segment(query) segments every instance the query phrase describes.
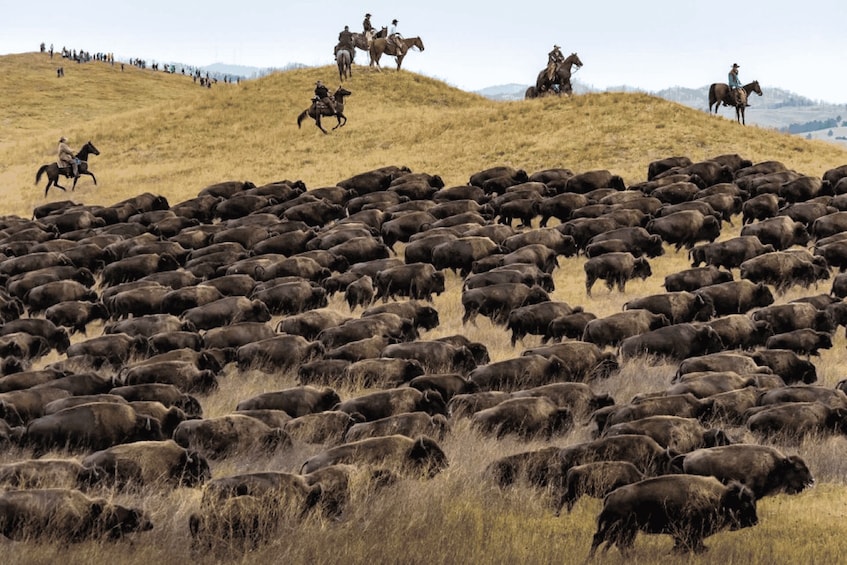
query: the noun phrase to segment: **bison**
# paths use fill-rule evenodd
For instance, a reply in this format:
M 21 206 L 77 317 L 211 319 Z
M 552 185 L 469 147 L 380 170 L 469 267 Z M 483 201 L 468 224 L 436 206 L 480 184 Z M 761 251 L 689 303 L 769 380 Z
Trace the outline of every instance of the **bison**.
M 163 441 L 141 441 L 114 446 L 105 450 L 95 452 L 82 460 L 82 465 L 90 471 L 94 471 L 98 478 L 124 486 L 128 485 L 147 486 L 162 484 L 191 487 L 199 485 L 211 478 L 209 465 L 204 456 L 179 446 L 172 440 Z
M 750 489 L 738 483 L 725 485 L 710 477 L 697 477 L 682 475 L 668 475 L 648 479 L 621 487 L 612 492 L 605 498 L 603 508 L 598 517 L 598 527 L 592 541 L 589 557 L 593 557 L 598 547 L 606 543 L 605 551 L 615 544 L 625 556 L 629 556 L 638 531 L 669 534 L 674 538 L 674 552 L 703 552 L 707 549 L 702 540 L 724 529 L 736 530 L 757 525 L 756 501 Z
M 751 444 L 736 444 L 732 445 L 699 449 L 674 458 L 673 466 L 687 474 L 712 476 L 724 483 L 738 481 L 750 488 L 757 499 L 782 491 L 791 494 L 797 494 L 814 483 L 814 479 L 804 460 L 797 455 L 786 456 L 774 447 Z
M 378 466 L 388 468 L 406 476 L 432 478 L 448 466 L 448 459 L 437 442 L 425 436 L 414 439 L 401 435 L 391 435 L 360 440 L 331 448 L 306 460 L 301 467 L 300 473 L 308 474 L 328 466 L 338 464 L 353 464 Z
M 620 292 L 625 292 L 626 281 L 636 278 L 644 280 L 652 275 L 652 271 L 649 262 L 642 257 L 635 258 L 631 253 L 613 252 L 590 258 L 584 265 L 586 276 L 586 292 L 590 297 L 592 285 L 599 279 L 605 280 L 607 288 L 611 291 L 615 284 Z
M 130 533 L 149 531 L 153 526 L 148 516 L 142 510 L 112 503 L 100 498 L 92 499 L 74 489 L 33 489 L 27 490 L 8 491 L 0 495 L 0 533 L 14 541 L 38 539 L 55 540 L 74 543 L 94 539 L 117 540 Z

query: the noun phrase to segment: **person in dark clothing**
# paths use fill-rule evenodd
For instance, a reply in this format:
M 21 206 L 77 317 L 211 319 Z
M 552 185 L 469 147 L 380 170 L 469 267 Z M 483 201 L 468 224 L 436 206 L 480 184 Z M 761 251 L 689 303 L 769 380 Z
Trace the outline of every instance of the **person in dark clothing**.
M 374 29 L 370 21 L 371 15 L 370 13 L 366 13 L 363 22 L 363 33 L 367 35 L 369 31 L 373 33 Z
M 340 32 L 338 37 L 339 45 L 338 49 L 347 49 L 352 53 L 354 49 L 354 45 L 353 34 L 349 30 L 349 26 L 344 26 L 344 30 Z
M 322 83 L 319 79 L 316 83 L 315 92 L 315 98 L 326 105 L 335 113 L 337 112 L 334 101 L 329 95 L 329 91 L 327 87 Z

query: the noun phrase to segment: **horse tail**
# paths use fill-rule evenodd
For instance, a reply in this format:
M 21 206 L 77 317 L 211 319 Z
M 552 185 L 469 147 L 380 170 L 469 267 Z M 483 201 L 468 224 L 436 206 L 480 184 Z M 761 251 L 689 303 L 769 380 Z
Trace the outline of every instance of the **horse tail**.
M 49 166 L 49 164 L 46 164 L 41 166 L 37 172 L 35 182 L 36 185 L 39 182 L 41 177 L 45 172 Z
M 302 127 L 301 126 L 302 121 L 306 118 L 308 114 L 308 110 L 305 110 L 298 116 L 297 121 L 298 128 Z

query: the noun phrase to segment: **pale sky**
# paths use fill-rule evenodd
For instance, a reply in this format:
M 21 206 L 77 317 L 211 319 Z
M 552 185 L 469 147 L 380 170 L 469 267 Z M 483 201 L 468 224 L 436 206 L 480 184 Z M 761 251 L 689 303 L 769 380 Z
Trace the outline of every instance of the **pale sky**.
M 94 52 L 112 52 L 120 59 L 136 58 L 201 66 L 219 62 L 260 67 L 281 67 L 294 62 L 312 66 L 335 64 L 331 52 L 344 25 L 357 32 L 367 11 L 377 29 L 396 18 L 402 35 L 422 37 L 426 51 L 409 53 L 402 67 L 469 91 L 506 83 L 533 84 L 554 43 L 560 45 L 565 56 L 576 51 L 585 65 L 574 78 L 598 90 L 623 85 L 654 91 L 673 86 L 697 88 L 726 80 L 730 66 L 739 63 L 741 82 L 759 81 L 766 95 L 768 86 L 782 88 L 812 99 L 847 104 L 847 3 L 843 0 L 751 0 L 712 2 L 685 0 L 492 1 L 424 0 L 405 2 L 374 0 L 362 2 L 275 0 L 220 1 L 148 0 L 141 2 L 90 0 L 74 3 L 45 0 L 7 0 L 0 9 L 0 54 L 38 51 L 39 42 Z M 367 54 L 358 51 L 356 63 L 367 64 Z M 383 66 L 391 68 L 393 59 L 383 59 Z

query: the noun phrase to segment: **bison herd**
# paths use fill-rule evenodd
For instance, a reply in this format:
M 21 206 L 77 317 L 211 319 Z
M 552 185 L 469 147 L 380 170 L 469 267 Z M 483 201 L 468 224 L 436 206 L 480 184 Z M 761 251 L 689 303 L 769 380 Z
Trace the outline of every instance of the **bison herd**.
M 55 201 L 35 208 L 33 218 L 0 218 L 0 435 L 8 461 L 0 467 L 0 532 L 12 539 L 114 539 L 157 527 L 143 510 L 107 502 L 104 492 L 144 489 L 202 488 L 202 499 L 185 526 L 196 548 L 235 543 L 259 544 L 275 537 L 280 525 L 316 512 L 342 518 L 354 487 L 373 491 L 396 481 L 433 478 L 450 464 L 443 443 L 460 424 L 494 440 L 510 436 L 546 445 L 495 459 L 479 474 L 496 486 L 527 485 L 545 492 L 555 513 L 571 509 L 581 496 L 605 497 L 590 552 L 605 544 L 630 553 L 637 531 L 671 534 L 677 551 L 702 551 L 704 537 L 757 524 L 756 501 L 777 492 L 798 493 L 815 481 L 804 459 L 769 444 L 781 440 L 787 448 L 806 434 L 847 433 L 847 385 L 821 386 L 811 357 L 833 346 L 834 331 L 847 323 L 847 235 L 847 164 L 811 178 L 772 160 L 755 164 L 735 154 L 697 162 L 678 156 L 649 163 L 646 181 L 629 186 L 609 171 L 574 172 L 560 167 L 532 173 L 504 166 L 473 173 L 466 185 L 447 187 L 439 176 L 392 166 L 361 173 L 330 187 L 307 190 L 301 180 L 258 185 L 233 181 L 207 186 L 195 197 L 174 205 L 148 192 L 107 207 Z M 582 262 L 587 297 L 598 279 L 623 294 L 628 280 L 652 278 L 651 262 L 665 253 L 684 254 L 692 267 L 665 277 L 663 293 L 630 298 L 619 313 L 600 315 L 555 297 L 561 259 Z M 453 292 L 463 326 L 473 327 L 481 316 L 511 335 L 512 348 L 532 336 L 534 346 L 493 360 L 486 343 L 438 331 L 441 321 L 433 297 Z M 632 361 L 650 356 L 676 364 L 676 374 L 663 390 L 642 392 L 625 402 L 597 387 Z M 226 378 L 250 371 L 265 375 L 264 392 L 234 401 L 232 412 L 203 414 Z M 238 474 L 220 472 L 221 462 L 292 453 L 305 444 L 314 448 L 288 468 Z M 832 291 L 777 304 L 786 292 L 833 278 Z M 564 438 L 581 428 L 593 437 L 578 443 Z M 728 237 L 722 229 L 741 221 L 740 236 Z M 737 441 L 738 432 L 761 441 Z

